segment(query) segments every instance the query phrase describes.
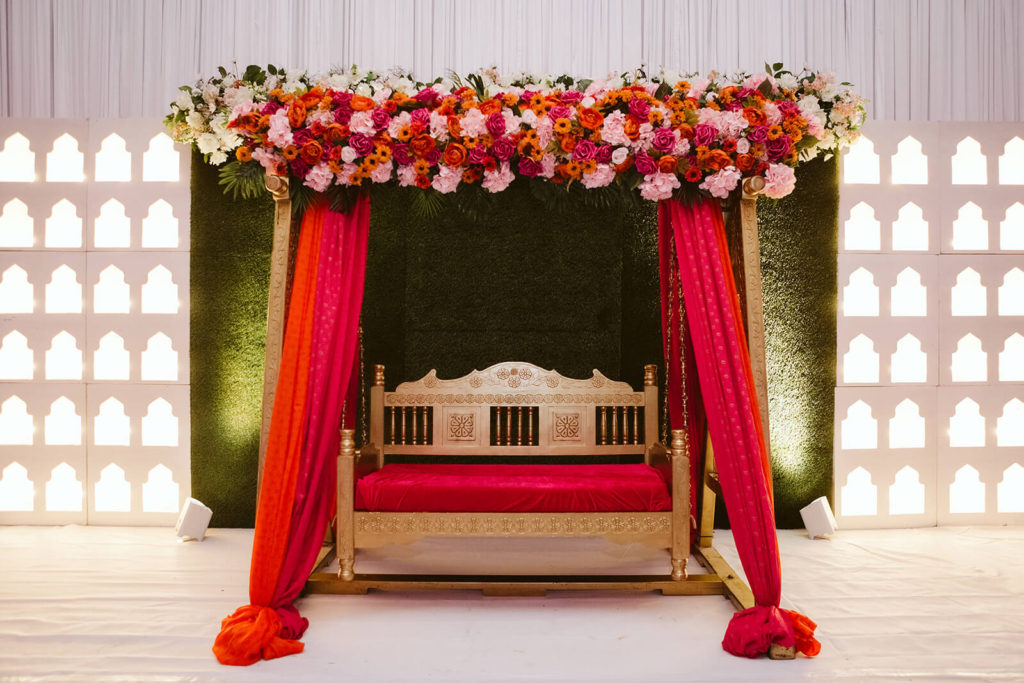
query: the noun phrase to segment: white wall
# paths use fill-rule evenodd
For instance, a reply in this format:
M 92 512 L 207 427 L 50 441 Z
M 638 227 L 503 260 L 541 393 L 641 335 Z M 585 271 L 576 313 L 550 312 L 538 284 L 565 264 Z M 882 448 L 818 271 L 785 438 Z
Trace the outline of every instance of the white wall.
M 593 75 L 645 64 L 689 71 L 753 69 L 768 61 L 833 70 L 871 99 L 871 114 L 878 119 L 1011 121 L 1024 119 L 1024 2 L 1017 0 L 697 0 L 690 2 L 662 0 L 205 0 L 5 0 L 0 19 L 0 115 L 22 117 L 126 117 L 163 115 L 178 86 L 213 73 L 218 65 L 268 63 L 319 70 L 354 63 L 373 68 L 407 67 L 423 78 L 485 66 Z

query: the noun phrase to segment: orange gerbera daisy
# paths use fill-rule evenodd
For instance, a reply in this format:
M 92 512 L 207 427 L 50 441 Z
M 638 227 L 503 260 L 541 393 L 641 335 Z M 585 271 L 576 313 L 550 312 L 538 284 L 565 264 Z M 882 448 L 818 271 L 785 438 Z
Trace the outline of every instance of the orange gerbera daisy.
M 558 118 L 554 123 L 554 132 L 558 134 L 564 134 L 568 133 L 572 129 L 572 125 L 570 120 L 566 118 Z

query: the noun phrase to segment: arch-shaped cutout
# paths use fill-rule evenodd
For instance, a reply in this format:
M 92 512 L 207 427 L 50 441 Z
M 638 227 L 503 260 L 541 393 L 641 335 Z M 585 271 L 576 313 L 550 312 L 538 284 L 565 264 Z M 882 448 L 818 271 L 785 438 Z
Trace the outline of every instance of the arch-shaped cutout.
M 890 357 L 890 378 L 893 383 L 918 383 L 927 381 L 927 368 L 928 362 L 927 353 L 922 350 L 921 343 L 913 334 L 906 334 L 897 343 L 896 351 Z
M 11 395 L 0 406 L 0 445 L 32 445 L 34 428 L 32 416 L 28 413 L 26 402 L 17 395 Z
M 173 348 L 171 339 L 167 335 L 158 332 L 148 339 L 146 349 L 142 352 L 141 373 L 142 381 L 178 381 L 178 354 Z
M 34 244 L 34 221 L 28 212 L 28 206 L 18 198 L 13 198 L 4 204 L 0 218 L 0 248 L 31 248 Z
M 28 477 L 27 469 L 15 460 L 5 467 L 0 478 L 0 511 L 32 511 L 34 507 L 34 497 L 35 493 L 33 483 Z
M 1024 402 L 1017 398 L 1013 398 L 1003 405 L 1003 414 L 997 419 L 996 436 L 997 447 L 1009 447 L 1024 446 Z
M 980 479 L 978 470 L 970 465 L 964 465 L 956 471 L 954 482 L 949 485 L 949 512 L 953 514 L 973 514 L 985 512 L 985 484 Z
M 46 178 L 47 182 L 82 182 L 84 178 L 84 155 L 79 149 L 78 140 L 66 132 L 54 140 L 52 149 L 47 155 L 47 161 Z
M 843 315 L 847 317 L 877 317 L 879 313 L 879 292 L 872 273 L 862 266 L 850 274 L 848 283 L 843 289 Z
M 1024 381 L 1024 337 L 1019 333 L 1015 332 L 1004 341 L 1003 349 L 999 354 L 999 381 L 1011 382 Z
M 874 342 L 864 334 L 860 334 L 851 340 L 848 352 L 843 355 L 843 382 L 849 384 L 868 383 L 879 383 L 879 355 L 874 349 Z
M 987 354 L 983 349 L 981 339 L 969 333 L 958 340 L 956 350 L 952 353 L 951 364 L 951 377 L 953 382 L 985 382 L 987 378 Z
M 889 488 L 889 515 L 900 515 L 923 514 L 925 510 L 925 486 L 920 481 L 920 476 L 917 470 L 909 466 L 904 466 L 895 475 L 894 482 Z
M 0 182 L 33 182 L 35 178 L 35 154 L 31 151 L 29 140 L 20 133 L 16 132 L 4 140 L 3 148 L 0 152 Z
M 981 414 L 979 404 L 970 398 L 963 398 L 955 407 L 954 415 L 949 418 L 949 446 L 954 447 L 984 447 L 986 434 L 985 419 Z
M 8 267 L 0 277 L 0 313 L 32 313 L 34 309 L 34 287 L 28 280 L 28 272 L 15 263 Z
M 997 510 L 1001 513 L 1019 513 L 1024 512 L 1024 468 L 1018 463 L 1014 463 L 1004 470 L 1002 480 L 997 486 Z
M 875 215 L 874 208 L 862 200 L 851 208 L 849 216 L 844 225 L 844 248 L 848 251 L 876 251 L 881 248 L 880 229 L 880 224 Z
M 130 288 L 125 279 L 124 272 L 114 265 L 109 265 L 101 271 L 93 293 L 93 308 L 95 313 L 126 314 L 130 312 Z
M 171 404 L 163 398 L 157 398 L 148 405 L 146 414 L 142 419 L 142 446 L 168 446 L 173 447 L 178 445 L 178 418 L 174 415 Z
M 131 180 L 131 153 L 126 150 L 126 141 L 114 132 L 102 140 L 100 149 L 95 156 L 95 181 L 100 182 L 127 182 Z
M 929 247 L 929 226 L 923 215 L 922 208 L 912 202 L 908 202 L 900 208 L 897 218 L 892 225 L 892 250 L 897 251 L 926 251 Z
M 986 158 L 981 149 L 980 143 L 976 140 L 969 136 L 958 142 L 956 154 L 951 158 L 952 172 L 952 184 L 960 185 L 987 184 Z
M 955 285 L 951 288 L 951 315 L 959 317 L 970 316 L 985 316 L 987 311 L 986 288 L 981 282 L 980 274 L 972 268 L 968 267 L 961 271 L 957 276 Z
M 115 199 L 111 198 L 101 206 L 100 213 L 94 221 L 94 244 L 96 248 L 127 248 L 131 246 L 131 220 L 126 216 L 124 204 Z
M 862 134 L 859 139 L 852 145 L 843 157 L 844 165 L 844 184 L 878 184 L 880 175 L 879 170 L 879 156 L 875 153 L 873 142 Z
M 44 243 L 46 248 L 80 248 L 82 244 L 82 220 L 77 214 L 77 209 L 73 203 L 66 199 L 62 199 L 53 205 L 50 217 L 46 218 Z
M 142 287 L 142 294 L 141 311 L 145 314 L 176 314 L 178 310 L 178 287 L 173 281 L 171 272 L 164 265 L 159 265 L 149 271 L 146 282 Z
M 32 380 L 34 372 L 34 352 L 28 345 L 27 337 L 17 330 L 12 330 L 0 340 L 0 380 Z
M 94 487 L 95 509 L 99 512 L 129 512 L 131 508 L 131 487 L 125 479 L 125 474 L 124 470 L 112 462 L 101 470 L 101 475 Z
M 877 514 L 877 486 L 872 483 L 870 472 L 862 467 L 857 467 L 847 475 L 846 484 L 841 487 L 841 513 L 843 517 L 862 516 L 872 516 Z
M 999 173 L 999 183 L 1003 185 L 1017 185 L 1024 184 L 1024 141 L 1019 136 L 1015 136 L 1004 145 L 1004 152 L 998 159 Z
M 177 182 L 179 178 L 179 152 L 174 149 L 174 143 L 165 133 L 160 133 L 151 138 L 148 148 L 143 157 L 143 182 Z
M 179 222 L 173 213 L 173 207 L 163 199 L 159 199 L 149 206 L 148 213 L 142 222 L 142 247 L 147 248 L 174 249 L 179 246 Z
M 904 448 L 924 448 L 926 439 L 925 418 L 921 416 L 918 404 L 909 399 L 905 399 L 896 406 L 893 417 L 889 421 L 889 447 L 893 449 Z
M 51 477 L 45 486 L 45 505 L 47 511 L 57 511 L 78 512 L 82 510 L 83 492 L 82 482 L 77 479 L 75 469 L 63 461 L 51 470 Z
M 847 408 L 847 416 L 841 421 L 841 448 L 845 450 L 870 449 L 877 449 L 877 421 L 872 415 L 872 408 L 862 400 L 858 400 Z
M 82 439 L 82 418 L 77 412 L 74 402 L 64 396 L 61 396 L 51 403 L 49 414 L 44 418 L 44 441 L 46 445 L 81 445 Z
M 109 397 L 100 404 L 98 413 L 94 419 L 94 445 L 126 446 L 130 445 L 130 419 L 125 413 L 124 405 L 114 397 Z
M 973 202 L 969 201 L 958 210 L 958 216 L 953 222 L 952 249 L 962 251 L 983 251 L 988 249 L 989 242 L 988 233 L 988 221 L 984 218 L 982 208 Z
M 897 145 L 897 153 L 891 157 L 892 171 L 892 184 L 927 184 L 928 178 L 927 156 L 923 154 L 921 143 L 912 136 L 907 136 Z
M 94 379 L 101 380 L 116 380 L 127 381 L 130 377 L 130 356 L 125 347 L 124 338 L 111 330 L 101 338 L 93 357 L 93 371 Z
M 174 513 L 178 511 L 179 485 L 174 481 L 171 470 L 162 464 L 158 464 L 148 472 L 148 479 L 143 485 L 143 512 L 155 512 Z
M 1004 275 L 1003 281 L 998 290 L 998 315 L 1003 316 L 1019 316 L 1024 315 L 1024 272 L 1019 267 L 1014 267 Z
M 906 267 L 898 274 L 895 286 L 890 290 L 890 305 L 891 315 L 895 317 L 922 317 L 927 315 L 927 289 L 921 282 L 921 275 L 911 267 Z
M 45 286 L 45 313 L 82 313 L 82 286 L 78 281 L 76 271 L 64 263 L 53 271 L 50 282 Z
M 78 347 L 76 338 L 64 329 L 52 338 L 50 347 L 45 354 L 45 377 L 49 380 L 57 379 L 72 380 L 82 380 L 82 352 Z
M 1004 220 L 1000 222 L 1000 249 L 1005 250 L 1024 250 L 1024 205 L 1020 202 L 1016 202 L 1007 208 L 1004 216 Z

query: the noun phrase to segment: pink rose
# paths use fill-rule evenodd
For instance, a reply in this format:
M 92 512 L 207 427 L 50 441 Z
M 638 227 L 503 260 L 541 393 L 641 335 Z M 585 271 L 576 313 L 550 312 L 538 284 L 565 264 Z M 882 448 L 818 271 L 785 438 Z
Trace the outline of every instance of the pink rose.
M 502 136 L 506 131 L 506 122 L 503 115 L 500 113 L 494 113 L 486 118 L 486 127 L 489 133 L 496 138 Z
M 611 162 L 613 153 L 613 148 L 609 145 L 598 145 L 594 159 L 600 164 L 607 164 Z
M 520 174 L 526 177 L 536 177 L 542 172 L 543 168 L 541 164 L 528 157 L 524 157 L 519 160 L 518 169 Z
M 583 93 L 577 90 L 566 90 L 561 97 L 562 102 L 571 105 L 578 104 L 584 97 Z
M 628 109 L 631 114 L 642 121 L 647 122 L 650 109 L 650 105 L 645 101 L 635 97 L 629 101 Z
M 468 151 L 467 158 L 470 164 L 482 164 L 487 155 L 487 151 L 481 144 Z
M 718 134 L 718 130 L 713 126 L 706 124 L 698 124 L 694 129 L 694 144 L 697 146 L 708 146 L 714 142 Z
M 597 150 L 596 146 L 590 139 L 581 139 L 576 145 L 573 152 L 573 160 L 578 161 L 586 161 L 594 158 Z
M 373 152 L 374 146 L 372 138 L 358 133 L 351 136 L 349 140 L 349 144 L 358 156 L 365 156 Z
M 652 141 L 653 148 L 664 153 L 668 153 L 674 149 L 676 142 L 676 134 L 671 130 L 664 128 L 659 128 L 654 134 Z
M 560 118 L 570 118 L 572 114 L 572 110 L 568 107 L 563 105 L 553 107 L 548 114 L 550 120 L 555 121 Z
M 512 156 L 515 151 L 515 145 L 508 138 L 500 137 L 493 142 L 491 149 L 492 154 L 498 159 L 502 161 L 507 161 Z
M 394 143 L 392 146 L 392 156 L 399 165 L 408 165 L 413 163 L 414 159 L 407 144 L 401 143 Z
M 658 169 L 656 163 L 651 156 L 645 153 L 638 153 L 635 158 L 635 162 L 636 170 L 641 174 L 646 176 L 656 173 Z
M 787 155 L 791 147 L 788 136 L 783 135 L 773 140 L 768 140 L 766 144 L 766 149 L 767 155 L 770 161 L 777 161 Z
M 776 199 L 787 196 L 795 188 L 796 180 L 794 169 L 784 164 L 770 164 L 764 176 L 766 183 L 764 190 L 766 196 Z
M 386 109 L 378 108 L 373 110 L 371 117 L 372 122 L 377 130 L 380 130 L 388 126 L 390 122 L 390 115 Z

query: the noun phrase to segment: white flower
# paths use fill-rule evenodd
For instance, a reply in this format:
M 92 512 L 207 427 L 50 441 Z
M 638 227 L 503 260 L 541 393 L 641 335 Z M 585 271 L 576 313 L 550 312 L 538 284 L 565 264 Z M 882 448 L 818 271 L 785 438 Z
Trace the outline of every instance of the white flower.
M 369 97 L 372 93 L 372 89 L 370 85 L 366 83 L 360 83 L 355 90 L 356 94 L 363 96 Z
M 533 127 L 536 123 L 538 118 L 535 112 L 531 109 L 527 109 L 523 111 L 522 118 L 522 122 L 527 125 Z
M 191 108 L 193 104 L 191 96 L 189 92 L 180 89 L 175 100 L 175 104 L 182 110 Z
M 197 138 L 197 145 L 201 153 L 206 154 L 211 154 L 219 149 L 219 141 L 217 136 L 212 133 L 204 133 Z
M 343 74 L 331 74 L 327 79 L 327 83 L 330 88 L 336 90 L 347 90 L 349 86 L 350 81 L 347 75 Z
M 796 76 L 791 73 L 786 73 L 778 76 L 778 85 L 785 90 L 796 90 L 799 82 Z
M 356 151 L 352 148 L 346 145 L 342 150 L 341 157 L 342 161 L 346 163 L 352 163 L 356 159 L 357 155 Z
M 200 130 L 205 127 L 206 119 L 200 112 L 192 111 L 186 118 L 186 122 L 192 129 Z
M 213 165 L 218 165 L 223 164 L 227 160 L 227 156 L 225 152 L 221 151 L 214 151 L 210 156 L 209 163 Z
M 613 164 L 617 165 L 621 164 L 625 161 L 628 156 L 629 152 L 627 148 L 623 147 L 617 147 L 612 153 L 611 160 Z
M 588 95 L 582 99 L 581 104 L 584 108 L 588 108 L 593 107 L 596 101 L 593 97 Z

